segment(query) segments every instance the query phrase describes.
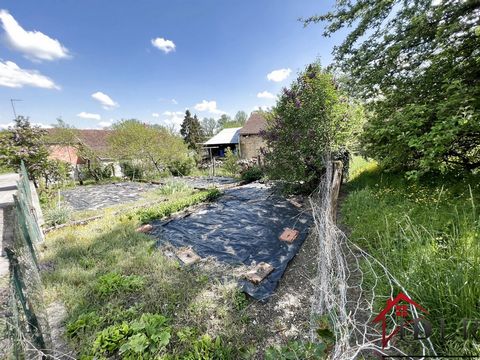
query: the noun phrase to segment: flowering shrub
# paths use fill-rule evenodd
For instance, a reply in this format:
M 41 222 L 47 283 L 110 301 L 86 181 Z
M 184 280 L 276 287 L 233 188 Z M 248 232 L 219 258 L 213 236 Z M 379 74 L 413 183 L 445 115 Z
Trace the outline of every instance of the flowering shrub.
M 324 160 L 326 155 L 351 146 L 363 123 L 363 111 L 361 107 L 353 102 L 341 92 L 332 74 L 325 72 L 317 62 L 308 66 L 289 87 L 285 88 L 272 112 L 266 115 L 268 124 L 267 128 L 262 134 L 267 143 L 268 150 L 263 150 L 267 164 L 267 171 L 270 178 L 282 179 L 288 182 L 303 182 L 305 190 L 311 190 L 317 186 L 320 177 L 324 172 Z

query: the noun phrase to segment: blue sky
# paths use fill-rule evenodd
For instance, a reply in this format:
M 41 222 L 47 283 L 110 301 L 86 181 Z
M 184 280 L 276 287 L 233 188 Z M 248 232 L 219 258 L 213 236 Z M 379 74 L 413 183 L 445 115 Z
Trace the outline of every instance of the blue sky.
M 29 116 L 32 122 L 51 125 L 59 117 L 78 128 L 100 128 L 120 119 L 136 118 L 149 123 L 178 124 L 186 107 L 201 117 L 219 117 L 224 111 L 232 116 L 240 109 L 248 113 L 258 106 L 272 106 L 276 100 L 270 97 L 292 81 L 296 73 L 313 60 L 319 57 L 324 65 L 330 63 L 332 47 L 343 39 L 341 33 L 331 38 L 322 38 L 322 25 L 314 25 L 306 28 L 296 19 L 327 11 L 334 1 L 283 0 L 205 0 L 145 1 L 48 0 L 39 1 L 2 0 L 0 18 L 0 124 L 9 124 L 13 117 L 10 99 L 22 99 L 16 104 L 17 114 Z

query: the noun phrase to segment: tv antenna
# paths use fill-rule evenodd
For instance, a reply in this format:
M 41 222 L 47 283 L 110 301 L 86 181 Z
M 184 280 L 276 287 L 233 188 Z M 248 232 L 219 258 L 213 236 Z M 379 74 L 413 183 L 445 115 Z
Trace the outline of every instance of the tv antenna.
M 24 101 L 20 99 L 10 99 L 13 112 L 15 121 L 17 118 L 16 110 L 15 109 L 14 102 Z

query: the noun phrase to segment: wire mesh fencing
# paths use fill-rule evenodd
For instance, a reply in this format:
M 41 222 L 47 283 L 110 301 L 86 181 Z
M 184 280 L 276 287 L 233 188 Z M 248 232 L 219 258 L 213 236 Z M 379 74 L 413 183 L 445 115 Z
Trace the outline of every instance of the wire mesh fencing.
M 9 315 L 6 319 L 6 327 L 10 340 L 10 354 L 16 359 L 46 359 L 51 358 L 48 349 L 52 348 L 46 308 L 43 296 L 43 289 L 38 264 L 36 248 L 44 239 L 38 220 L 34 205 L 27 172 L 22 162 L 20 172 L 20 178 L 17 184 L 17 192 L 14 196 L 14 203 L 13 242 L 5 249 L 9 262 L 10 277 L 9 286 Z
M 331 359 L 347 359 L 380 358 L 384 356 L 399 356 L 405 358 L 418 358 L 424 356 L 436 356 L 437 352 L 429 339 L 419 340 L 408 348 L 393 339 L 386 344 L 381 324 L 373 322 L 378 314 L 379 304 L 385 304 L 400 292 L 408 296 L 408 292 L 383 264 L 353 243 L 335 224 L 336 198 L 338 194 L 338 167 L 335 167 L 328 157 L 324 162 L 329 165 L 316 193 L 309 198 L 314 218 L 314 230 L 319 249 L 314 294 L 312 299 L 310 337 L 312 341 L 319 341 L 318 328 L 320 319 L 327 318 L 335 336 L 335 342 L 329 354 Z M 385 313 L 384 324 L 388 324 L 390 329 L 398 329 L 400 325 L 394 310 Z M 412 317 L 417 319 L 421 316 L 414 305 L 407 305 Z M 407 327 L 405 331 L 414 331 Z M 419 323 L 420 331 L 424 330 Z

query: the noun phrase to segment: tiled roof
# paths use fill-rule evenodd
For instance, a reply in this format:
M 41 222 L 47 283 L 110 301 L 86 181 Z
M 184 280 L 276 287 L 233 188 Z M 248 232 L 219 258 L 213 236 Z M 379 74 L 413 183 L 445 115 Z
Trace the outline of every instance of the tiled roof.
M 107 139 L 109 135 L 114 131 L 110 130 L 104 130 L 82 129 L 74 129 L 78 139 L 78 142 L 84 145 L 98 154 L 102 156 L 107 155 L 108 151 L 108 143 Z M 47 129 L 48 135 L 54 135 L 56 130 L 55 128 L 51 129 Z
M 210 145 L 231 144 L 238 144 L 239 142 L 239 132 L 241 128 L 229 128 L 221 130 L 217 135 L 214 136 L 206 142 L 205 141 L 204 145 Z
M 242 129 L 240 131 L 240 135 L 252 135 L 259 134 L 260 131 L 265 129 L 267 124 L 265 118 L 259 113 L 252 113 Z

